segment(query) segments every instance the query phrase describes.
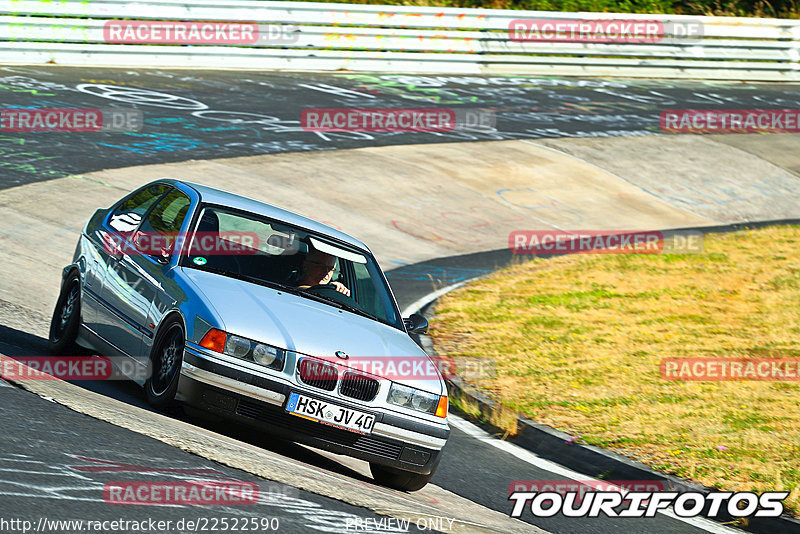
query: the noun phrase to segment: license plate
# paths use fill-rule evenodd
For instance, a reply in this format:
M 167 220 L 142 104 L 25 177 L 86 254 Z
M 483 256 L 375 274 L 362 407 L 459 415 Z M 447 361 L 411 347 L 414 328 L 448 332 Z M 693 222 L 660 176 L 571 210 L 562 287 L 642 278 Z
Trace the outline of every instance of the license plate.
M 315 421 L 362 434 L 370 434 L 376 418 L 373 415 L 348 408 L 293 392 L 289 398 L 286 409 L 291 414 Z

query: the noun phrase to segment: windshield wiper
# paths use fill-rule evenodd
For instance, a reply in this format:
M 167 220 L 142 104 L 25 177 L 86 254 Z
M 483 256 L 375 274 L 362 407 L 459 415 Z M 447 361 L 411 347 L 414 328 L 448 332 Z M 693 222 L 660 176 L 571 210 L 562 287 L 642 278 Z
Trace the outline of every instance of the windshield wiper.
M 323 296 L 308 292 L 304 290 L 289 286 L 281 285 L 280 289 L 289 293 L 306 298 L 320 302 L 328 304 L 332 304 L 338 308 L 343 308 L 344 306 L 341 302 L 332 300 Z
M 314 295 L 314 296 L 336 305 L 341 308 L 351 312 L 374 320 L 380 321 L 379 318 L 359 308 L 349 304 L 344 303 L 331 297 L 329 297 L 322 295 Z
M 374 320 L 379 320 L 379 318 L 357 307 L 343 303 L 343 307 L 350 312 L 355 313 Z
M 284 289 L 285 286 L 281 284 L 267 280 L 235 272 L 217 268 L 205 266 L 199 269 L 221 275 L 226 276 L 253 283 L 277 289 Z
M 267 280 L 252 276 L 213 267 L 203 266 L 194 268 L 212 273 L 230 277 L 237 279 L 272 288 L 281 291 L 301 296 L 308 296 L 309 294 L 303 292 L 293 287 L 276 282 Z M 312 298 L 321 302 L 328 302 L 317 295 L 311 295 Z

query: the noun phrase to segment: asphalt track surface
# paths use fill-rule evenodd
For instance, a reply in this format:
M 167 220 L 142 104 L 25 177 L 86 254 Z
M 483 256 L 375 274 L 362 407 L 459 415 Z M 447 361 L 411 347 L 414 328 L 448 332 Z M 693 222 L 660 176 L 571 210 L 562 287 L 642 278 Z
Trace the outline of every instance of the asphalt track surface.
M 792 85 L 713 82 L 577 79 L 511 76 L 432 76 L 338 73 L 330 74 L 176 70 L 0 66 L 0 108 L 25 107 L 110 109 L 133 109 L 141 111 L 144 122 L 140 131 L 111 133 L 101 132 L 19 133 L 0 129 L 0 188 L 104 169 L 156 163 L 276 153 L 422 143 L 659 134 L 659 114 L 665 109 L 772 109 L 800 108 L 800 92 Z M 300 119 L 304 108 L 374 108 L 441 108 L 459 110 L 480 110 L 493 114 L 494 127 L 465 127 L 451 132 L 304 132 Z
M 18 519 L 46 525 L 40 532 L 79 532 L 77 527 L 58 528 L 67 521 L 129 521 L 143 523 L 140 529 L 106 526 L 102 532 L 188 532 L 221 525 L 224 519 L 230 524 L 246 524 L 253 530 L 251 521 L 255 520 L 261 531 L 302 533 L 313 532 L 338 532 L 342 517 L 380 522 L 382 517 L 369 511 L 333 499 L 261 479 L 248 473 L 217 464 L 131 431 L 97 420 L 3 383 L 6 387 L 0 387 L 0 418 L 3 428 L 0 444 L 0 460 L 2 504 L 0 508 L 0 531 L 14 533 L 13 524 L 5 525 L 1 521 Z M 104 485 L 111 482 L 185 482 L 191 480 L 248 482 L 258 486 L 258 502 L 250 505 L 226 504 L 199 506 L 116 505 L 103 503 Z M 148 521 L 171 521 L 157 529 Z M 196 528 L 186 525 L 190 520 L 196 523 Z
M 308 150 L 326 150 L 380 145 L 573 136 L 647 135 L 658 134 L 658 114 L 665 108 L 800 108 L 800 91 L 785 85 L 499 77 L 448 77 L 346 74 L 253 73 L 37 67 L 0 67 L 1 107 L 136 108 L 145 114 L 144 130 L 136 133 L 0 133 L 0 187 L 8 187 L 101 169 L 142 164 Z M 98 504 L 100 483 L 109 480 L 94 471 L 89 480 L 77 478 L 74 466 L 83 464 L 75 456 L 149 467 L 213 468 L 239 480 L 257 480 L 244 473 L 230 470 L 113 425 L 79 415 L 29 393 L 10 387 L 0 387 L 2 466 L 0 517 L 31 517 L 116 519 L 122 507 Z M 433 483 L 495 510 L 509 513 L 508 486 L 514 480 L 556 480 L 561 477 L 454 427 Z M 448 133 L 324 134 L 303 131 L 298 122 L 302 108 L 375 107 L 455 107 L 489 109 L 496 113 L 496 127 Z M 431 279 L 444 286 L 487 273 L 510 260 L 507 251 L 430 261 L 401 267 L 388 275 L 402 308 L 430 291 Z M 534 518 L 527 514 L 521 518 L 546 530 L 559 533 L 644 532 L 697 532 L 710 531 L 664 516 L 638 520 Z M 212 423 L 178 412 L 175 416 L 260 445 L 325 470 L 347 470 L 306 448 L 249 435 L 245 429 Z M 0 353 L 25 356 L 44 352 L 44 339 L 0 325 Z M 141 392 L 129 383 L 90 383 L 83 386 L 135 406 L 145 407 Z M 308 516 L 265 504 L 257 515 L 280 517 L 282 531 L 309 531 Z M 296 497 L 324 508 L 374 518 L 374 513 L 301 491 Z M 210 511 L 157 509 L 152 512 L 160 519 L 215 515 Z M 122 516 L 140 520 L 151 511 L 135 507 Z M 78 485 L 53 494 L 60 476 Z M 73 498 L 89 487 L 95 492 L 90 502 Z M 34 467 L 22 469 L 8 466 L 27 462 Z M 43 494 L 33 499 L 28 492 L 36 490 Z

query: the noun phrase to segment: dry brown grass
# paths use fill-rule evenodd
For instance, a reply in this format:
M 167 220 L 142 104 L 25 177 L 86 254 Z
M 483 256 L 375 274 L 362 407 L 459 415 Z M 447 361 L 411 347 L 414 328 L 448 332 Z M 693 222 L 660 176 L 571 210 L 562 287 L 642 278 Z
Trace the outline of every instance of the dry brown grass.
M 703 253 L 687 255 L 573 255 L 546 260 L 538 259 L 515 266 L 453 292 L 439 301 L 431 330 L 438 353 L 454 357 L 489 356 L 496 359 L 497 375 L 481 384 L 505 404 L 538 421 L 570 433 L 587 442 L 613 449 L 662 470 L 711 486 L 733 490 L 791 490 L 786 509 L 800 510 L 800 384 L 793 382 L 676 382 L 660 379 L 659 362 L 666 357 L 799 357 L 800 345 L 800 228 L 787 226 L 706 236 Z

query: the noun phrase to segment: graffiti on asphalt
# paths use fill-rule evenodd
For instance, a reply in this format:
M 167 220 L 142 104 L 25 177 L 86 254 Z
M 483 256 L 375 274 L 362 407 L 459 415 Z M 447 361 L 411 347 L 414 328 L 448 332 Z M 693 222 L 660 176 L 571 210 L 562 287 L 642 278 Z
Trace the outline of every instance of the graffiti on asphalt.
M 584 79 L 522 76 L 441 76 L 340 73 L 322 74 L 277 73 L 173 72 L 151 69 L 142 70 L 74 69 L 42 67 L 0 67 L 0 107 L 58 107 L 63 108 L 134 107 L 144 112 L 144 128 L 141 132 L 47 133 L 5 133 L 0 141 L 0 188 L 112 167 L 289 152 L 422 143 L 659 134 L 659 110 L 671 107 L 800 107 L 800 92 L 786 85 L 753 85 L 712 82 Z M 299 120 L 304 108 L 362 107 L 432 107 L 473 108 L 495 115 L 494 125 L 466 126 L 453 131 L 423 132 L 332 132 L 304 131 Z

